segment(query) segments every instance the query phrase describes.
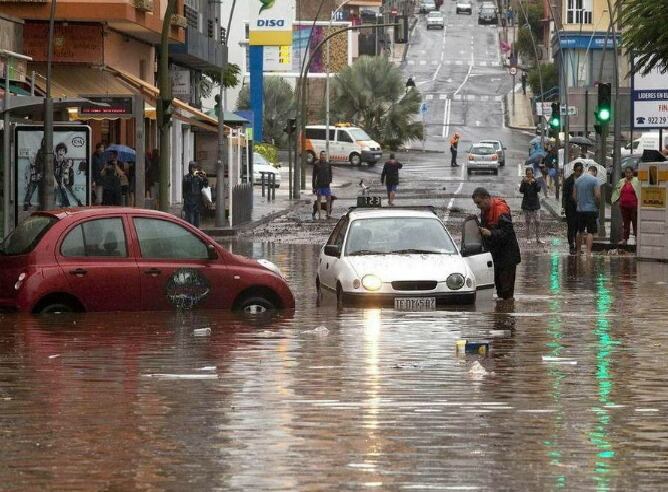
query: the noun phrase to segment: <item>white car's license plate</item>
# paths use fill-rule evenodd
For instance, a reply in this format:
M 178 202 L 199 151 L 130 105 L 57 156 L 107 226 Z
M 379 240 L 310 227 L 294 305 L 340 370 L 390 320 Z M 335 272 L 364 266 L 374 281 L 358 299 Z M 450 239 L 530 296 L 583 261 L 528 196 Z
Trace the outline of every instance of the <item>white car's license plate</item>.
M 414 297 L 406 298 L 398 297 L 394 299 L 395 309 L 405 311 L 423 311 L 434 310 L 436 307 L 436 297 Z

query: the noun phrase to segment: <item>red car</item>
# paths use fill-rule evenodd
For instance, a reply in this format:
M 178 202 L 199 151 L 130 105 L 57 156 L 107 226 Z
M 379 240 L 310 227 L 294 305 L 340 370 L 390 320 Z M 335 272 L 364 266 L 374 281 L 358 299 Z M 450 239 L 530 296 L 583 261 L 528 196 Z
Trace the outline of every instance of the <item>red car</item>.
M 232 309 L 254 314 L 276 309 L 293 309 L 295 304 L 294 297 L 277 267 L 267 260 L 254 260 L 232 254 L 209 237 L 189 224 L 167 213 L 141 209 L 96 207 L 35 213 L 16 228 L 0 245 L 0 310 L 36 313 L 106 311 L 161 311 L 177 309 Z

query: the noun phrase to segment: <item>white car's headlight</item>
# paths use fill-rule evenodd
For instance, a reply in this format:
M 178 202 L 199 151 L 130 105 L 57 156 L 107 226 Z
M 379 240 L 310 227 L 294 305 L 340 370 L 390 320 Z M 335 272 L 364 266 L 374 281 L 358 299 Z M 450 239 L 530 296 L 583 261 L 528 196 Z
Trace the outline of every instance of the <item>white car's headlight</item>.
M 377 276 L 372 274 L 367 274 L 362 279 L 362 284 L 365 289 L 369 291 L 379 291 L 382 285 L 382 281 Z
M 280 269 L 272 262 L 268 260 L 264 259 L 258 259 L 257 262 L 263 267 L 284 278 L 284 277 Z
M 458 273 L 454 273 L 449 275 L 446 281 L 446 284 L 450 290 L 458 290 L 463 287 L 465 282 L 465 278 L 462 274 Z

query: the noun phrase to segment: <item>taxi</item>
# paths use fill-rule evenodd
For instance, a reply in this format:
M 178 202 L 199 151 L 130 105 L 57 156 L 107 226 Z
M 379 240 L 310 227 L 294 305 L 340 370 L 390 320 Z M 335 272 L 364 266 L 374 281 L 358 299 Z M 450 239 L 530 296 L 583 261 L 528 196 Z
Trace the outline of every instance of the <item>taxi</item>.
M 293 309 L 295 304 L 294 297 L 280 271 L 272 262 L 264 259 L 255 260 L 232 254 L 201 231 L 175 216 L 158 211 L 115 207 L 95 207 L 33 213 L 0 243 L 0 311 L 35 313 L 134 311 L 160 311 L 198 309 L 231 309 L 250 314 L 259 314 L 278 309 Z
M 462 249 L 458 248 L 443 223 L 431 208 L 395 208 L 391 209 L 375 208 L 353 208 L 340 219 L 320 253 L 316 282 L 319 300 L 328 295 L 335 296 L 338 305 L 356 304 L 375 305 L 390 305 L 401 310 L 429 310 L 444 304 L 474 304 L 478 290 L 494 287 L 493 262 L 490 254 L 483 249 L 477 226 L 474 222 L 465 223 Z

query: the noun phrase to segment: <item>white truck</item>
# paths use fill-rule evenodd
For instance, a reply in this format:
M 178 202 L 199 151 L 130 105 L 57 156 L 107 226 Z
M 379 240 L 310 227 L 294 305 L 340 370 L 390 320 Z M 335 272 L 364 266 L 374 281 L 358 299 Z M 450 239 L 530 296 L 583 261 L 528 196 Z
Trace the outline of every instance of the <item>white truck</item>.
M 625 146 L 621 148 L 621 156 L 636 155 L 642 154 L 644 150 L 652 149 L 653 150 L 661 150 L 668 145 L 668 130 L 666 130 L 663 135 L 663 145 L 659 145 L 659 131 L 643 132 L 640 137 L 634 140 Z

